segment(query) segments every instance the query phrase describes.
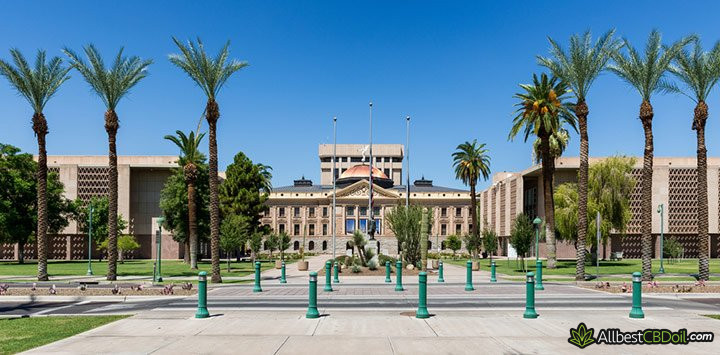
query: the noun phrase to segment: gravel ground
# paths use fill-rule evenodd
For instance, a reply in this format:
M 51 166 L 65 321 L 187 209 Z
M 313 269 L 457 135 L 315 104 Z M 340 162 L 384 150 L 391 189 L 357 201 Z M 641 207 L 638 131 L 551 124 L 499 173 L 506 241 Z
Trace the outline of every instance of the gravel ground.
M 675 283 L 671 284 L 659 284 L 653 287 L 643 283 L 642 289 L 643 293 L 720 293 L 720 285 L 715 285 L 697 286 L 693 283 Z M 599 288 L 594 285 L 583 285 L 582 287 L 584 288 L 608 292 L 611 293 L 631 293 L 631 287 L 629 282 L 627 285 L 627 290 L 623 292 L 622 288 L 622 284 L 617 284 L 606 287 Z
M 144 288 L 142 291 L 121 287 L 118 294 L 113 294 L 111 288 L 88 287 L 85 291 L 77 288 L 61 287 L 57 287 L 55 295 L 62 296 L 113 296 L 117 295 L 132 296 L 155 296 L 163 294 L 163 288 Z M 29 295 L 42 296 L 50 296 L 49 287 L 38 288 L 34 291 L 26 287 L 11 287 L 2 295 L 13 296 L 25 296 Z M 183 290 L 178 283 L 173 289 L 173 295 L 193 295 L 197 293 L 195 285 L 192 290 Z

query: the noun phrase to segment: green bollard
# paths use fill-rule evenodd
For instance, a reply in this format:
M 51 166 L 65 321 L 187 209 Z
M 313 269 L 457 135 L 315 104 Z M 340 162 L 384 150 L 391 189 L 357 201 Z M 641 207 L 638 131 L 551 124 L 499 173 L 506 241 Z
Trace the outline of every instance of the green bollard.
M 335 283 L 339 283 L 339 266 L 337 262 L 338 261 L 334 261 L 334 278 L 333 282 Z
M 632 274 L 633 290 L 633 295 L 632 299 L 633 301 L 632 308 L 630 314 L 629 313 L 630 318 L 644 318 L 644 313 L 642 309 L 642 274 L 639 272 L 635 272 Z
M 282 261 L 281 266 L 281 274 L 280 283 L 282 284 L 287 283 L 286 278 L 286 265 L 284 261 Z
M 404 289 L 402 283 L 402 271 L 403 265 L 401 260 L 397 260 L 396 263 L 396 274 L 397 272 L 396 279 L 396 284 L 395 291 L 404 291 Z
M 491 275 L 490 282 L 494 283 L 497 282 L 496 275 L 496 265 L 495 261 L 491 261 Z
M 427 272 L 419 272 L 419 297 L 418 308 L 416 314 L 416 318 L 424 319 L 431 317 L 427 309 Z
M 262 292 L 262 289 L 260 283 L 260 271 L 261 263 L 259 262 L 255 262 L 255 281 L 254 285 L 253 292 Z
M 326 292 L 332 292 L 333 290 L 331 284 L 331 261 L 327 260 L 325 266 L 325 278 L 326 280 L 324 290 Z
M 390 261 L 386 261 L 385 265 L 386 269 L 386 275 L 385 282 L 387 283 L 391 283 L 391 276 L 390 278 L 391 270 Z
M 468 260 L 466 264 L 466 280 L 465 291 L 474 291 L 474 288 L 472 284 L 472 261 Z
M 309 277 L 309 300 L 308 309 L 306 314 L 306 318 L 312 319 L 319 318 L 320 315 L 317 308 L 317 272 L 310 272 Z
M 444 283 L 444 273 L 443 271 L 444 269 L 442 260 L 439 260 L 438 273 L 439 273 L 438 282 L 440 283 Z
M 534 273 L 529 271 L 526 275 L 526 308 L 522 318 L 533 319 L 539 316 L 535 310 L 535 290 L 534 286 L 535 280 Z
M 209 318 L 209 313 L 207 307 L 207 272 L 201 271 L 198 275 L 198 308 L 194 318 Z
M 542 283 L 542 261 L 538 259 L 537 261 L 536 259 L 536 278 L 535 289 L 538 290 L 544 290 L 544 287 Z

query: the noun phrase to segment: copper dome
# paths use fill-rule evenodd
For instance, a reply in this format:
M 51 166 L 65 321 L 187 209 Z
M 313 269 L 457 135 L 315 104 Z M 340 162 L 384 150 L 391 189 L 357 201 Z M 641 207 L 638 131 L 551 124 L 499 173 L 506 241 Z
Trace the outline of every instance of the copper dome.
M 369 166 L 362 164 L 360 165 L 356 165 L 348 169 L 340 175 L 339 179 L 345 178 L 358 177 L 367 178 L 369 175 Z M 377 168 L 373 167 L 372 174 L 373 178 L 388 179 L 387 175 Z

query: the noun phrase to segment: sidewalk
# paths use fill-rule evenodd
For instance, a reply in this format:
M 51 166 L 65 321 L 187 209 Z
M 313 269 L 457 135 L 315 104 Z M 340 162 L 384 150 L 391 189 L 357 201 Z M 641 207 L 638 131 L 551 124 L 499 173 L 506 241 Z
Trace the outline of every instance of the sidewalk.
M 268 311 L 232 310 L 201 320 L 195 319 L 186 311 L 149 311 L 31 351 L 36 354 L 59 353 L 87 354 L 102 353 L 157 353 L 162 354 L 195 353 L 299 354 L 491 354 L 513 353 L 567 354 L 576 353 L 581 350 L 568 343 L 571 328 L 576 328 L 581 321 L 598 332 L 600 328 L 619 328 L 623 331 L 633 331 L 649 328 L 666 328 L 674 331 L 686 327 L 689 332 L 711 331 L 720 336 L 720 321 L 688 313 L 673 311 L 653 311 L 644 319 L 629 319 L 626 311 L 599 311 L 593 312 L 541 311 L 538 319 L 523 319 L 519 311 L 443 311 L 426 320 L 413 318 L 414 312 L 384 311 L 334 311 L 318 319 L 305 319 L 303 311 Z M 717 339 L 712 343 L 691 343 L 687 345 L 591 345 L 581 351 L 590 354 L 625 353 L 675 354 L 679 352 L 697 354 L 717 354 Z

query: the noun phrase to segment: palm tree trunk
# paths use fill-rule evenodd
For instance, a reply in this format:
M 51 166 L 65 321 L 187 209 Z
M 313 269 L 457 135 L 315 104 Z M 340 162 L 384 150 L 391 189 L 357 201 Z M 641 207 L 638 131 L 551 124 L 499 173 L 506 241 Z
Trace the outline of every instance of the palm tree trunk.
M 543 192 L 544 196 L 545 226 L 545 233 L 547 253 L 547 268 L 552 269 L 556 268 L 556 246 L 554 222 L 553 181 L 554 169 L 554 158 L 551 154 L 549 140 L 549 135 L 540 135 L 541 141 L 540 147 L 542 158 Z
M 189 238 L 186 238 L 183 242 L 184 249 L 183 258 L 183 262 L 186 264 L 190 265 L 190 245 Z
M 196 204 L 195 197 L 196 197 L 194 176 L 196 175 L 196 170 L 194 165 L 190 164 L 185 166 L 186 170 L 193 170 L 185 174 L 191 175 L 187 182 L 188 204 L 188 220 L 189 226 L 188 230 L 189 248 L 190 263 L 191 269 L 195 270 L 198 268 L 197 263 L 197 227 Z
M 578 241 L 576 247 L 576 280 L 584 280 L 585 270 L 585 262 L 587 229 L 588 181 L 589 161 L 588 163 L 589 153 L 589 144 L 587 130 L 587 118 L 589 111 L 585 101 L 579 101 L 574 109 L 579 122 L 580 140 L 580 163 L 578 175 Z
M 470 182 L 471 202 L 471 209 L 470 213 L 471 217 L 471 224 L 472 228 L 470 233 L 476 238 L 478 234 L 477 212 L 476 207 L 477 207 L 476 194 L 476 189 L 474 180 Z
M 108 135 L 109 151 L 108 156 L 109 160 L 108 183 L 109 187 L 108 206 L 108 246 L 107 250 L 108 262 L 107 280 L 112 281 L 117 280 L 117 260 L 118 256 L 117 247 L 117 240 L 118 232 L 117 227 L 118 205 L 118 180 L 117 163 L 116 140 L 117 131 L 119 128 L 119 121 L 116 113 L 112 108 L 105 112 L 105 128 Z
M 698 188 L 697 192 L 698 204 L 698 219 L 699 259 L 698 266 L 700 280 L 709 280 L 709 256 L 710 250 L 708 230 L 708 202 L 707 179 L 707 150 L 705 144 L 705 126 L 708 115 L 708 105 L 703 101 L 699 101 L 694 112 L 694 120 L 693 127 L 696 131 L 697 137 L 697 178 Z
M 47 230 L 48 226 L 47 203 L 47 198 L 46 194 L 47 188 L 47 165 L 46 136 L 48 132 L 46 119 L 42 113 L 35 113 L 32 118 L 33 125 L 33 129 L 37 137 L 38 147 L 37 191 L 37 228 L 36 237 L 38 264 L 38 273 L 37 275 L 38 281 L 48 281 L 47 260 Z
M 652 191 L 653 157 L 654 147 L 653 143 L 652 120 L 654 115 L 652 106 L 649 101 L 645 100 L 640 107 L 640 119 L 643 126 L 645 137 L 645 141 L 642 176 L 642 222 L 641 226 L 642 244 L 642 272 L 644 281 L 650 281 L 652 278 L 652 226 Z
M 219 230 L 220 226 L 219 203 L 218 190 L 219 186 L 218 175 L 218 161 L 217 150 L 216 129 L 217 121 L 219 118 L 219 107 L 215 99 L 209 98 L 206 107 L 206 116 L 209 127 L 209 167 L 210 207 L 211 260 L 212 268 L 211 283 L 222 283 L 220 271 L 219 248 Z

